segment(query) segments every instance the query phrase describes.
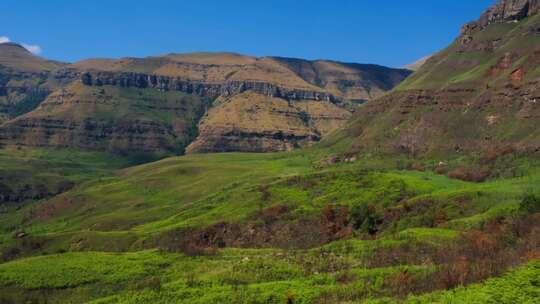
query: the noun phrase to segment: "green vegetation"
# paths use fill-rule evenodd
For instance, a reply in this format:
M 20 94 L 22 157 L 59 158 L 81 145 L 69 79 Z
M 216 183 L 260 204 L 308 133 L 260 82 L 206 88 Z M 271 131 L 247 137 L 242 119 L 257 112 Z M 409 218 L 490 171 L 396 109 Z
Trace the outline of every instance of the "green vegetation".
M 533 213 L 540 212 L 540 194 L 532 192 L 527 192 L 522 199 L 520 206 L 520 210 L 525 212 L 528 213 Z
M 492 303 L 508 304 L 519 303 L 536 303 L 540 297 L 540 286 L 538 280 L 540 277 L 540 262 L 536 261 L 520 268 L 500 278 L 491 279 L 482 284 L 459 288 L 455 290 L 439 292 L 425 296 L 413 297 L 407 300 L 406 303 L 412 303 L 416 304 L 427 303 L 455 304 L 456 303 L 479 303 L 477 304 Z M 378 302 L 382 304 L 387 302 Z
M 431 172 L 403 170 L 403 160 L 365 156 L 353 162 L 321 166 L 322 150 L 313 149 L 291 153 L 260 154 L 232 153 L 175 157 L 116 171 L 129 164 L 129 160 L 99 154 L 42 150 L 3 150 L 4 162 L 24 170 L 27 161 L 29 172 L 42 162 L 54 169 L 49 171 L 72 181 L 76 187 L 64 193 L 41 201 L 29 202 L 16 211 L 8 210 L 0 216 L 2 249 L 5 260 L 14 260 L 0 265 L 0 300 L 10 304 L 47 298 L 52 303 L 95 301 L 92 303 L 287 303 L 342 302 L 359 303 L 369 300 L 394 301 L 395 297 L 427 293 L 446 288 L 446 281 L 452 279 L 452 287 L 480 281 L 490 276 L 467 277 L 465 281 L 446 277 L 445 267 L 458 267 L 460 253 L 449 249 L 469 242 L 463 234 L 480 232 L 483 238 L 490 239 L 492 222 L 534 213 L 535 195 L 525 195 L 532 184 L 540 182 L 540 176 L 531 168 L 527 177 L 501 178 L 482 183 L 461 181 Z M 197 235 L 220 233 L 223 222 L 239 234 L 208 242 Z M 434 293 L 421 297 L 411 297 L 409 301 L 426 301 L 435 297 L 446 297 L 444 293 Z M 531 254 L 529 249 L 515 245 L 516 256 Z M 250 239 L 242 238 L 249 229 L 254 236 Z M 514 234 L 496 239 L 515 240 Z

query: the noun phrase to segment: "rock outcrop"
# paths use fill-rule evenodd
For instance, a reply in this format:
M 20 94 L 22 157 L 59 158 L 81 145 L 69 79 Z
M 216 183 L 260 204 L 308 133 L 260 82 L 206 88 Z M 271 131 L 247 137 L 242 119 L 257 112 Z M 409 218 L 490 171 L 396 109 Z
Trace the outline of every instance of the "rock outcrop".
M 529 16 L 532 16 L 540 11 L 540 0 L 498 0 L 498 2 L 481 15 L 480 19 L 464 26 L 462 30 L 463 34 L 469 35 L 476 30 L 480 30 L 494 23 L 513 22 L 517 22 Z
M 124 87 L 146 88 L 151 88 L 163 91 L 178 91 L 190 94 L 195 94 L 201 96 L 207 96 L 215 98 L 222 96 L 226 97 L 242 93 L 246 91 L 252 91 L 267 96 L 281 98 L 289 100 L 322 100 L 330 102 L 335 102 L 338 100 L 333 95 L 323 91 L 314 91 L 281 87 L 271 83 L 251 81 L 229 81 L 222 83 L 208 83 L 197 81 L 184 80 L 178 77 L 172 77 L 166 76 L 135 73 L 93 72 L 86 72 L 81 75 L 81 82 L 86 85 L 91 86 L 100 86 L 107 85 Z

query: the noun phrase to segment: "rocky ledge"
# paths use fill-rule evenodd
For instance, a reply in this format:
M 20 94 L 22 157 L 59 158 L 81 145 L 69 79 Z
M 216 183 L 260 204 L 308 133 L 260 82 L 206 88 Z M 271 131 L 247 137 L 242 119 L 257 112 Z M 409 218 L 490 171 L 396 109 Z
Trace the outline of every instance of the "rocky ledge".
M 472 32 L 480 30 L 491 24 L 497 23 L 518 21 L 535 14 L 540 10 L 540 0 L 499 0 L 497 3 L 481 15 L 480 19 L 465 25 L 462 29 L 462 34 L 466 35 L 470 35 Z
M 84 85 L 91 86 L 99 86 L 108 85 L 125 87 L 146 88 L 153 88 L 164 91 L 178 91 L 201 96 L 219 97 L 220 96 L 226 97 L 242 93 L 248 91 L 252 91 L 262 95 L 290 100 L 307 100 L 326 101 L 334 103 L 339 102 L 338 98 L 326 92 L 287 88 L 281 87 L 271 83 L 251 81 L 229 81 L 222 83 L 209 83 L 186 80 L 174 77 L 136 73 L 126 72 L 117 73 L 111 72 L 86 72 L 81 74 L 81 80 Z

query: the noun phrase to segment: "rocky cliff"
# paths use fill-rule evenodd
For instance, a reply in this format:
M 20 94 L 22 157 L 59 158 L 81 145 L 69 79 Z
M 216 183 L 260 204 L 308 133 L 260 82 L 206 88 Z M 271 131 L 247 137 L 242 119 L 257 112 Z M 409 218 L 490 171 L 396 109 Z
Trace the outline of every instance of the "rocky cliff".
M 125 73 L 103 72 L 86 72 L 81 75 L 81 81 L 84 85 L 93 86 L 101 86 L 105 85 L 125 87 L 127 88 L 131 87 L 143 89 L 148 88 L 156 89 L 162 91 L 178 91 L 191 94 L 216 98 L 220 96 L 226 97 L 242 93 L 246 91 L 252 91 L 262 95 L 292 100 L 324 100 L 330 102 L 334 102 L 338 100 L 333 95 L 323 91 L 312 91 L 303 89 L 285 88 L 272 83 L 252 81 L 241 81 L 235 80 L 218 83 L 209 83 L 198 81 L 183 80 L 182 78 L 166 76 L 124 72 Z
M 540 9 L 540 0 L 499 0 L 496 4 L 483 13 L 479 19 L 463 26 L 462 31 L 462 35 L 468 35 L 481 30 L 492 24 L 512 22 L 517 22 L 527 17 L 535 15 Z

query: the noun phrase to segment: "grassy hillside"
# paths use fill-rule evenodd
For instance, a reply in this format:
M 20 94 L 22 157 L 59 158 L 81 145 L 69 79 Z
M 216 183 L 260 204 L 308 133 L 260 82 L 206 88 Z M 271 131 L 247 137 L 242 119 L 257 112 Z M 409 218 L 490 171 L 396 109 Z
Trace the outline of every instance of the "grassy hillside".
M 526 77 L 530 80 L 536 79 L 540 75 L 530 68 L 537 65 L 537 47 L 540 43 L 540 37 L 530 31 L 540 22 L 540 15 L 536 14 L 519 22 L 498 23 L 489 25 L 486 29 L 473 34 L 472 42 L 465 44 L 462 36 L 457 39 L 446 49 L 433 56 L 413 75 L 398 86 L 397 90 L 426 89 L 442 89 L 448 87 L 459 87 L 463 86 L 481 88 L 487 85 L 494 86 L 504 84 L 511 74 L 521 67 L 527 70 Z M 501 64 L 501 58 L 508 56 L 509 62 Z
M 270 303 L 359 302 L 377 299 L 385 303 L 406 297 L 409 293 L 417 295 L 481 281 L 493 275 L 499 275 L 524 261 L 537 259 L 539 252 L 537 206 L 526 210 L 524 195 L 530 193 L 539 201 L 530 186 L 540 182 L 540 176 L 531 167 L 526 177 L 497 179 L 483 183 L 464 182 L 428 171 L 403 170 L 404 159 L 359 158 L 355 162 L 330 165 L 320 161 L 321 151 L 311 150 L 285 154 L 244 154 L 234 153 L 175 157 L 119 171 L 114 175 L 104 174 L 65 193 L 10 213 L 0 215 L 4 258 L 15 261 L 0 264 L 0 293 L 5 303 L 38 302 L 46 298 L 49 303 L 82 302 L 94 300 L 98 303 Z M 413 303 L 429 299 L 470 296 L 460 289 L 456 294 L 436 293 L 409 300 Z M 526 299 L 534 296 L 534 286 L 532 291 L 517 295 Z M 463 275 L 451 276 L 459 268 Z
M 47 96 L 53 90 L 57 88 L 64 77 L 59 75 L 55 78 L 51 77 L 51 72 L 63 68 L 65 64 L 48 60 L 34 55 L 20 45 L 12 43 L 0 43 L 0 125 L 4 122 L 35 109 Z
M 449 47 L 430 58 L 421 68 L 388 94 L 360 107 L 350 124 L 336 135 L 327 137 L 328 146 L 341 140 L 342 153 L 405 153 L 415 157 L 457 157 L 473 153 L 491 153 L 490 151 L 509 149 L 522 154 L 534 154 L 540 146 L 540 134 L 537 127 L 540 115 L 538 104 L 540 74 L 538 74 L 540 38 L 534 30 L 540 23 L 540 13 L 515 22 L 493 23 L 484 28 L 462 33 Z
M 291 256 L 275 250 L 257 251 L 225 250 L 213 257 L 188 257 L 176 254 L 168 254 L 151 251 L 121 254 L 87 253 L 69 254 L 28 259 L 0 265 L 0 282 L 26 290 L 15 297 L 3 292 L 1 299 L 6 302 L 16 299 L 34 299 L 48 294 L 50 304 L 65 301 L 83 302 L 88 300 L 88 294 L 98 298 L 90 303 L 285 303 L 290 300 L 294 303 L 334 302 L 361 303 L 533 303 L 539 297 L 537 282 L 540 266 L 538 262 L 532 262 L 500 278 L 489 280 L 483 284 L 420 296 L 414 296 L 404 299 L 394 299 L 383 296 L 393 289 L 390 282 L 401 274 L 406 273 L 415 278 L 427 277 L 433 270 L 428 267 L 408 266 L 368 269 L 360 268 L 329 272 L 333 267 L 340 267 L 355 260 L 351 256 L 333 255 L 332 264 L 323 261 L 336 252 L 330 249 L 326 251 L 302 252 Z M 120 293 L 115 296 L 105 296 L 112 292 Z M 2 291 L 18 290 L 13 287 Z M 46 275 L 37 269 L 48 271 Z M 57 290 L 51 294 L 48 290 Z
M 22 46 L 14 43 L 0 43 L 0 65 L 17 71 L 26 72 L 38 72 L 51 71 L 66 65 L 65 64 L 58 62 L 48 60 L 34 55 Z

